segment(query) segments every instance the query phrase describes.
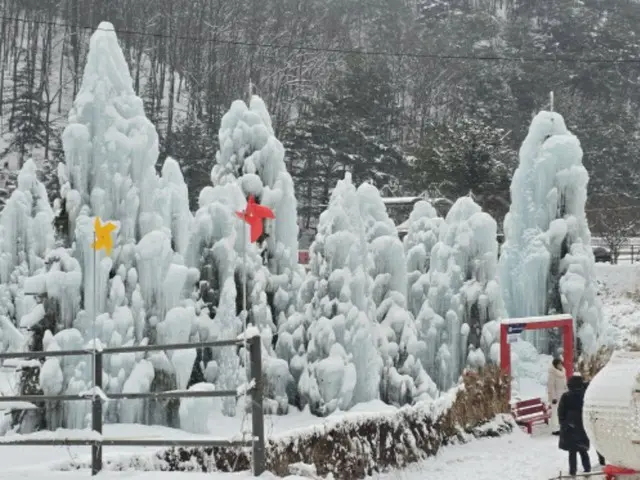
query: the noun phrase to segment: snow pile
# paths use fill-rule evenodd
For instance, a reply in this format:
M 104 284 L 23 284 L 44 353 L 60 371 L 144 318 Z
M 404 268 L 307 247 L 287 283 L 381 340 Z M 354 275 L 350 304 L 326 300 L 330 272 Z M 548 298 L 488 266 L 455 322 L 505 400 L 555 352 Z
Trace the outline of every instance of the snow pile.
M 598 299 L 590 234 L 585 215 L 588 175 L 582 163 L 582 151 L 578 139 L 567 130 L 562 116 L 556 113 L 542 111 L 533 119 L 529 132 L 520 150 L 520 163 L 513 177 L 511 188 L 512 203 L 505 221 L 505 239 L 500 258 L 500 279 L 507 312 L 510 317 L 536 316 L 557 313 L 569 313 L 574 317 L 582 350 L 586 353 L 593 353 L 597 347 L 597 339 L 603 330 L 603 321 L 600 303 Z M 539 350 L 552 353 L 559 346 L 556 338 L 550 337 L 546 330 L 525 334 Z
M 407 223 L 408 232 L 403 241 L 405 250 L 408 276 L 407 281 L 407 292 L 409 309 L 414 316 L 418 315 L 423 304 L 427 299 L 429 284 L 429 277 L 426 273 L 430 270 L 431 258 L 431 253 L 439 238 L 439 233 L 444 221 L 437 213 L 435 209 L 429 202 L 422 200 L 417 202 L 414 206 Z
M 640 290 L 640 264 L 620 264 L 596 263 L 595 268 L 596 276 L 600 291 L 608 296 L 614 296 L 619 297 L 636 295 Z
M 209 433 L 209 427 L 207 419 L 210 418 L 212 412 L 218 412 L 222 410 L 221 399 L 214 397 L 195 397 L 193 398 L 186 398 L 181 400 L 179 411 L 181 429 L 194 433 L 200 433 L 204 434 Z M 208 392 L 215 391 L 215 386 L 210 383 L 203 382 L 192 385 L 188 391 Z
M 440 229 L 438 242 L 432 250 L 429 277 L 428 302 L 423 304 L 417 319 L 419 333 L 426 346 L 421 357 L 423 364 L 440 389 L 447 389 L 455 383 L 466 365 L 477 368 L 485 366 L 488 354 L 492 360 L 497 362 L 497 344 L 499 340 L 497 320 L 503 316 L 503 304 L 496 276 L 497 258 L 496 222 L 469 197 L 462 197 L 455 202 Z
M 382 361 L 377 345 L 378 333 L 375 322 L 375 307 L 370 296 L 369 257 L 356 189 L 348 172 L 344 179 L 338 182 L 332 194 L 328 208 L 320 217 L 317 236 L 310 249 L 310 272 L 300 291 L 300 313 L 292 315 L 280 330 L 277 347 L 278 354 L 289 361 L 291 371 L 298 384 L 300 406 L 309 405 L 313 413 L 326 415 L 339 408 L 344 411 L 354 404 L 378 398 Z

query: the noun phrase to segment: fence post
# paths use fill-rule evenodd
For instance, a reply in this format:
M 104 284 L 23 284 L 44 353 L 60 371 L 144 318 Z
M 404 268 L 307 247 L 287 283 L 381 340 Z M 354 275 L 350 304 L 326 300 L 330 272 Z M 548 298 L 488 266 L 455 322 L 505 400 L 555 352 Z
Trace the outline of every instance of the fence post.
M 92 405 L 92 430 L 102 435 L 102 397 L 95 392 L 98 388 L 102 389 L 102 351 L 95 351 L 95 358 L 94 369 L 95 387 L 93 392 Z M 92 476 L 97 475 L 102 469 L 102 444 L 100 440 L 100 443 L 92 443 L 91 452 Z
M 261 336 L 255 336 L 250 339 L 250 366 L 251 378 L 255 384 L 251 391 L 252 401 L 252 423 L 253 449 L 252 453 L 254 476 L 260 476 L 266 469 L 263 405 L 263 389 L 262 372 L 261 349 Z

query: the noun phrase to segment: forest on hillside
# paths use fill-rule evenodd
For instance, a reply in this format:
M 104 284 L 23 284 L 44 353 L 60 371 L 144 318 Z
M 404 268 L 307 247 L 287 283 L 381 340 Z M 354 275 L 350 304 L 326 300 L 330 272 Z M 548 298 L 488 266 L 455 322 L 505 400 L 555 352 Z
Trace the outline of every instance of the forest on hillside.
M 146 114 L 160 133 L 161 161 L 169 154 L 180 162 L 191 193 L 209 183 L 222 116 L 235 98 L 249 98 L 249 90 L 263 98 L 271 113 L 275 132 L 287 149 L 287 167 L 294 177 L 302 230 L 314 225 L 336 182 L 349 169 L 356 184 L 369 179 L 386 197 L 421 193 L 453 200 L 468 193 L 500 222 L 509 203 L 509 182 L 517 161 L 517 152 L 534 112 L 548 107 L 553 90 L 553 108 L 564 116 L 568 126 L 581 140 L 585 165 L 590 175 L 588 206 L 592 223 L 605 210 L 636 213 L 638 171 L 638 115 L 640 99 L 636 93 L 639 75 L 640 3 L 629 0 L 525 0 L 369 0 L 365 2 L 337 0 L 0 0 L 0 82 L 1 156 L 18 158 L 18 168 L 37 150 L 44 161 L 45 176 L 53 176 L 62 153 L 55 119 L 66 117 L 69 106 L 64 97 L 74 98 L 80 85 L 90 36 L 102 19 L 114 24 L 133 78 L 135 91 L 143 98 Z M 191 204 L 194 209 L 198 200 L 192 193 Z

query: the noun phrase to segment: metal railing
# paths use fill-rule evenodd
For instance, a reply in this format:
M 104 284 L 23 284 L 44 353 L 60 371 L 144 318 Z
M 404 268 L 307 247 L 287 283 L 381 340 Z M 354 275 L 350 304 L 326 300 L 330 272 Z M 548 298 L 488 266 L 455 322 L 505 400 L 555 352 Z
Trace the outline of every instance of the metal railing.
M 103 355 L 127 353 L 239 346 L 244 344 L 245 340 L 241 339 L 196 343 L 189 343 L 162 345 L 145 345 L 113 348 L 76 350 L 0 353 L 0 360 L 21 358 L 32 359 L 47 357 L 59 357 L 95 355 L 94 370 L 95 385 L 92 392 L 75 395 L 30 395 L 0 396 L 0 402 L 81 401 L 92 401 L 92 430 L 97 438 L 15 438 L 0 441 L 0 445 L 59 446 L 74 446 L 91 445 L 91 464 L 92 476 L 102 471 L 102 446 L 143 446 L 147 447 L 162 446 L 243 447 L 252 446 L 253 473 L 257 476 L 266 470 L 263 405 L 263 390 L 260 336 L 256 336 L 246 339 L 249 349 L 250 372 L 251 380 L 245 391 L 251 394 L 252 428 L 252 438 L 248 440 L 198 439 L 160 439 L 102 438 L 103 423 L 102 404 L 102 365 Z M 207 397 L 237 397 L 238 390 L 194 391 L 176 391 L 137 393 L 115 393 L 105 394 L 108 399 L 151 399 Z

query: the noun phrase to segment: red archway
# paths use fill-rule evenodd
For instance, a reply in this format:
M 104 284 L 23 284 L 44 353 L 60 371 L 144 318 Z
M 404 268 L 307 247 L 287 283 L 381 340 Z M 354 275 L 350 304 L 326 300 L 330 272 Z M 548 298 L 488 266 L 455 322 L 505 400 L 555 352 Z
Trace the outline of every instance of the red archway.
M 567 314 L 556 315 L 536 317 L 527 317 L 512 319 L 505 319 L 501 321 L 500 330 L 500 359 L 501 369 L 510 379 L 511 373 L 511 358 L 510 335 L 518 335 L 525 330 L 533 330 L 553 328 L 561 328 L 563 337 L 563 356 L 567 380 L 573 375 L 574 340 L 573 323 L 573 318 Z M 510 395 L 510 388 L 511 384 L 509 384 L 509 397 Z

